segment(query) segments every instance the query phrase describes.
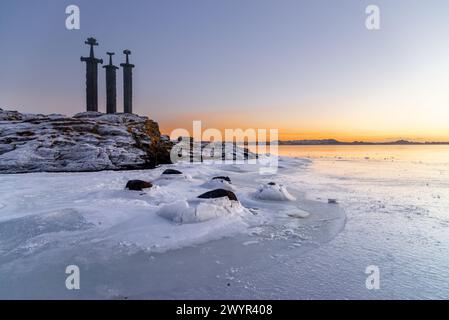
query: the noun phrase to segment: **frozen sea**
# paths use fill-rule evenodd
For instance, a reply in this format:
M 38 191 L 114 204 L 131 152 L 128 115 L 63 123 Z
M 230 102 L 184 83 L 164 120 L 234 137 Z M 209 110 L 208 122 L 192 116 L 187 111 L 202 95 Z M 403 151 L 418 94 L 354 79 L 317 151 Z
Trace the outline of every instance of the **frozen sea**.
M 180 164 L 142 171 L 79 173 L 40 173 L 13 175 L 0 175 L 0 299 L 30 298 L 51 299 L 381 299 L 449 299 L 449 146 L 280 146 L 279 172 L 270 176 L 261 175 L 253 165 L 210 165 Z M 210 178 L 223 175 L 231 178 L 232 186 L 242 206 L 230 205 L 223 212 L 207 201 L 202 210 L 206 218 L 187 223 L 169 220 L 161 212 L 184 212 L 186 206 L 196 206 L 195 197 L 216 187 Z M 65 268 L 74 264 L 80 268 L 80 290 L 67 290 Z M 156 186 L 141 192 L 123 190 L 129 179 L 152 180 Z M 368 265 L 379 268 L 379 289 L 368 290 L 365 283 L 368 276 L 365 272 Z M 273 197 L 272 190 L 257 191 L 270 181 L 288 190 L 288 197 Z M 180 177 L 161 180 L 161 172 L 168 167 L 180 170 L 185 174 Z M 327 204 L 330 198 L 337 199 L 338 204 Z

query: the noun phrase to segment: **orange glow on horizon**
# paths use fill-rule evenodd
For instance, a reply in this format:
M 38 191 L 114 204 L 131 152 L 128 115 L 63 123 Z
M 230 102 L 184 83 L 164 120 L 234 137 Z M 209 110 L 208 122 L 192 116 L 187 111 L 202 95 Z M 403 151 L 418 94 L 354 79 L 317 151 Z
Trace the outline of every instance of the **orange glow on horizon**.
M 425 115 L 401 117 L 371 116 L 354 114 L 336 117 L 332 114 L 319 117 L 310 117 L 302 116 L 300 110 L 290 114 L 277 113 L 274 109 L 260 111 L 256 114 L 245 111 L 245 107 L 233 112 L 231 110 L 222 112 L 187 113 L 180 113 L 158 120 L 162 133 L 169 134 L 175 129 L 182 128 L 192 133 L 192 124 L 194 120 L 202 121 L 202 131 L 211 128 L 215 128 L 221 131 L 223 135 L 225 129 L 278 129 L 280 140 L 311 140 L 334 139 L 344 142 L 362 141 L 369 142 L 388 142 L 400 140 L 406 140 L 420 142 L 449 142 L 449 130 L 446 119 L 443 114 L 435 119 L 426 119 Z
M 426 135 L 422 134 L 402 133 L 383 133 L 378 132 L 366 133 L 368 132 L 360 133 L 356 133 L 332 131 L 325 131 L 321 132 L 317 131 L 311 131 L 297 132 L 287 129 L 279 129 L 279 140 L 315 140 L 334 139 L 343 142 L 352 142 L 356 141 L 371 142 L 390 142 L 400 140 L 405 140 L 417 142 L 449 142 L 449 133 L 446 135 L 435 133 Z M 167 126 L 161 125 L 161 133 L 169 135 L 174 130 L 180 128 L 185 128 L 192 136 L 192 127 L 184 126 Z M 216 129 L 218 129 L 224 138 L 224 129 L 240 129 L 245 130 L 249 127 L 221 127 Z M 254 128 L 253 129 L 265 129 L 267 130 L 276 128 L 264 127 Z M 207 129 L 211 127 L 204 127 L 203 130 Z

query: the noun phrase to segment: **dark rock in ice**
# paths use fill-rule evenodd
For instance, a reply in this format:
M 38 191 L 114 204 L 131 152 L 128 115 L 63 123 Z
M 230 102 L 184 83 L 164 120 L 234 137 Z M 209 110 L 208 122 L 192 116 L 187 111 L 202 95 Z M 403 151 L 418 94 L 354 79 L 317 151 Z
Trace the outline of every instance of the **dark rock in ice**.
M 135 191 L 142 191 L 142 189 L 149 188 L 153 187 L 152 183 L 146 181 L 138 180 L 131 180 L 127 182 L 126 187 L 127 189 Z
M 337 199 L 328 199 L 328 203 L 331 204 L 337 204 L 338 203 Z
M 178 175 L 182 174 L 182 172 L 174 169 L 167 169 L 161 174 L 170 175 L 176 175 L 180 174 Z
M 236 201 L 238 201 L 237 196 L 231 191 L 226 190 L 222 189 L 217 189 L 205 193 L 197 197 L 203 199 L 218 198 L 227 197 L 231 200 Z
M 268 185 L 273 186 L 277 184 L 274 182 L 269 182 Z
M 227 176 L 216 176 L 218 177 L 213 177 L 212 180 L 219 180 L 226 181 L 230 183 L 231 183 L 231 179 Z

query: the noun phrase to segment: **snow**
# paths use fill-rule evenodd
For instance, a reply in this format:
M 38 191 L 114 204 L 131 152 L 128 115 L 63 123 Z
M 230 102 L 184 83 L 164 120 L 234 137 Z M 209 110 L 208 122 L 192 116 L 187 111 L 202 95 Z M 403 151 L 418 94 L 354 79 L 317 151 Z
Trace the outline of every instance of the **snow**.
M 306 218 L 311 215 L 310 214 L 310 213 L 304 210 L 300 210 L 300 208 L 297 212 L 289 214 L 290 217 L 297 218 Z
M 158 215 L 177 223 L 190 223 L 206 221 L 214 218 L 225 217 L 227 220 L 245 218 L 244 215 L 248 215 L 249 211 L 247 210 L 237 202 L 229 200 L 228 198 L 217 198 L 215 199 L 194 199 L 187 201 L 183 200 L 162 206 L 157 212 Z
M 407 147 L 399 151 L 385 150 L 375 147 L 367 155 L 358 148 L 322 158 L 322 152 L 310 155 L 310 160 L 298 151 L 298 158 L 280 158 L 278 172 L 270 176 L 261 175 L 256 165 L 179 164 L 162 166 L 153 170 L 129 171 L 108 171 L 85 173 L 41 173 L 0 175 L 0 298 L 147 299 L 443 299 L 449 298 L 449 221 L 448 217 L 449 207 L 449 147 Z M 239 203 L 226 198 L 198 199 L 199 195 L 223 185 L 211 179 L 218 176 L 229 176 Z M 65 288 L 65 267 L 74 264 L 81 269 L 81 291 L 70 291 Z M 366 267 L 374 264 L 380 268 L 380 290 L 369 290 L 365 288 Z M 142 191 L 125 190 L 126 182 L 132 179 L 150 181 L 156 185 Z M 183 174 L 173 178 L 160 177 L 166 168 L 178 169 Z M 338 199 L 338 204 L 329 204 L 327 199 Z
M 86 173 L 36 173 L 0 175 L 0 261 L 0 281 L 4 284 L 0 289 L 0 297 L 56 298 L 69 297 L 73 294 L 60 285 L 60 271 L 65 265 L 76 264 L 94 274 L 103 273 L 112 277 L 106 280 L 102 275 L 85 281 L 86 290 L 82 291 L 79 297 L 90 298 L 110 298 L 120 294 L 135 295 L 150 288 L 136 287 L 130 291 L 110 290 L 111 283 L 118 277 L 128 280 L 126 287 L 134 283 L 131 270 L 140 265 L 141 261 L 134 261 L 136 255 L 143 255 L 154 262 L 154 255 L 173 256 L 168 263 L 176 263 L 179 250 L 186 252 L 198 246 L 238 240 L 242 247 L 253 247 L 257 244 L 274 242 L 286 248 L 290 242 L 309 242 L 317 243 L 331 239 L 343 228 L 345 221 L 344 213 L 338 208 L 319 202 L 302 201 L 303 197 L 300 191 L 291 186 L 299 201 L 291 199 L 283 205 L 256 199 L 252 196 L 257 189 L 268 177 L 260 175 L 257 165 L 243 167 L 237 172 L 230 165 L 203 164 L 185 164 L 165 165 L 153 170 L 131 171 L 106 171 Z M 201 199 L 196 198 L 207 190 L 207 183 L 224 185 L 215 176 L 230 176 L 238 201 L 232 201 L 227 198 Z M 133 179 L 151 181 L 155 186 L 141 191 L 125 190 L 126 181 Z M 166 168 L 180 169 L 183 175 L 161 175 Z M 292 159 L 287 170 L 293 170 L 306 162 Z M 238 254 L 240 250 L 231 248 L 222 251 Z M 280 173 L 269 179 L 283 179 L 284 175 Z M 36 279 L 45 279 L 45 286 Z M 25 294 L 20 288 L 28 287 Z

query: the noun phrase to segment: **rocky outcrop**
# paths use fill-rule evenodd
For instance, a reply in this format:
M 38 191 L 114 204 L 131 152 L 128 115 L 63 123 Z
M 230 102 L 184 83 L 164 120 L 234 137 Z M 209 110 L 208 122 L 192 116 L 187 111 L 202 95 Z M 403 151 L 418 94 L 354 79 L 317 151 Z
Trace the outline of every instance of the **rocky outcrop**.
M 111 170 L 140 169 L 151 168 L 158 164 L 170 163 L 170 151 L 172 144 L 168 139 L 160 134 L 159 127 L 157 123 L 147 118 L 131 114 L 106 114 L 95 112 L 84 112 L 71 117 L 56 114 L 47 115 L 24 114 L 14 111 L 7 111 L 0 109 L 0 173 L 51 172 L 65 172 Z

